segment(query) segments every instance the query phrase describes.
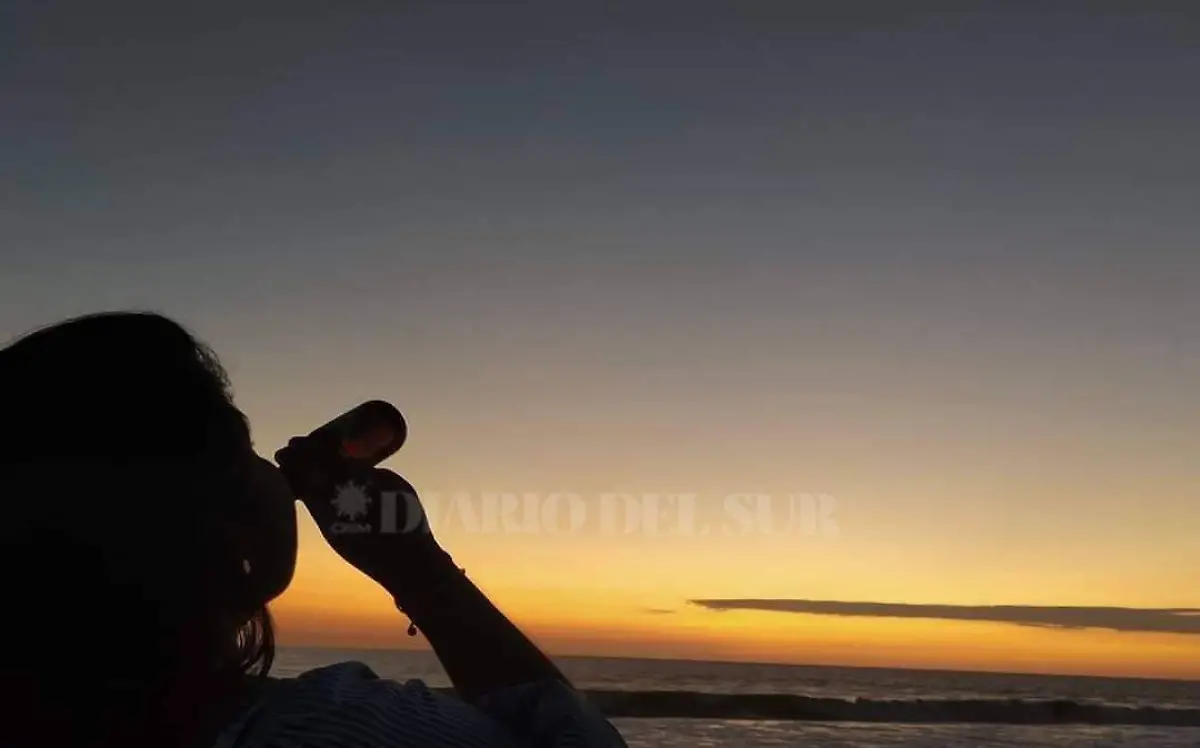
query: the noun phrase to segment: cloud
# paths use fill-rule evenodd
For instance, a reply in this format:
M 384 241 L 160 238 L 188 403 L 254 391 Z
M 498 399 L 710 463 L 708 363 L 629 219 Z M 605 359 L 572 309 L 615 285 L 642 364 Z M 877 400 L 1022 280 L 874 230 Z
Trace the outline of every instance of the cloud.
M 1111 607 L 1067 607 L 1014 605 L 1002 606 L 977 606 L 867 602 L 850 602 L 792 599 L 695 599 L 688 603 L 714 611 L 749 610 L 831 616 L 903 618 L 990 622 L 1027 626 L 1067 629 L 1102 629 L 1125 632 L 1147 632 L 1200 635 L 1200 608 L 1170 608 L 1154 609 Z
M 646 608 L 642 608 L 642 612 L 646 614 L 657 615 L 668 615 L 675 614 L 677 611 L 670 609 L 648 607 Z

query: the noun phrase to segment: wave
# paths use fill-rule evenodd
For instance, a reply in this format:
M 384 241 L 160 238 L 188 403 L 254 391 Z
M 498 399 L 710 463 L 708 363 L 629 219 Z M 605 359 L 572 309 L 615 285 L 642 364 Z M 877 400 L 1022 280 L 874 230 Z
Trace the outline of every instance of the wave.
M 983 723 L 1029 725 L 1074 724 L 1200 727 L 1200 709 L 1155 707 L 1134 707 L 1084 703 L 1068 700 L 1049 700 L 1045 701 L 968 699 L 927 700 L 885 700 L 820 698 L 789 694 L 719 694 L 683 691 L 639 691 L 587 690 L 587 697 L 607 716 L 615 718 L 681 718 L 876 722 L 899 723 Z

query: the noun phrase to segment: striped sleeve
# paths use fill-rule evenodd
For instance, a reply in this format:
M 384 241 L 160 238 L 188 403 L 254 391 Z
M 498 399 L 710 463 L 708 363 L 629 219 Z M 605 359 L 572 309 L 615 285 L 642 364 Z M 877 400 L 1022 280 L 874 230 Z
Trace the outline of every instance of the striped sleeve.
M 432 691 L 419 681 L 403 683 L 379 678 L 362 663 L 345 663 L 308 672 L 294 680 L 282 682 L 249 719 L 232 745 L 238 748 L 519 748 L 626 748 L 617 731 L 571 689 L 561 684 L 533 684 L 494 695 L 476 707 L 455 698 Z

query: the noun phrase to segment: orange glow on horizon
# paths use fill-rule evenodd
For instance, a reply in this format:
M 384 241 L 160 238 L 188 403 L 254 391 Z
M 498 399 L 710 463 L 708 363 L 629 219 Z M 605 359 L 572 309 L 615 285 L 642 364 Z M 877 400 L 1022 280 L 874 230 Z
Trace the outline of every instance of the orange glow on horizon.
M 652 608 L 638 592 L 599 594 L 590 591 L 524 587 L 499 581 L 494 570 L 484 574 L 481 585 L 521 627 L 552 654 L 830 665 L 1188 679 L 1200 679 L 1200 637 L 1096 630 L 1067 630 L 989 623 L 933 620 L 836 617 L 748 611 L 713 612 L 680 602 L 672 607 Z M 334 565 L 325 569 L 338 577 L 337 584 L 322 583 L 307 573 L 298 577 L 296 585 L 272 607 L 280 626 L 280 642 L 286 645 L 368 648 L 424 649 L 424 641 L 406 636 L 406 619 L 392 608 L 390 597 L 360 574 Z

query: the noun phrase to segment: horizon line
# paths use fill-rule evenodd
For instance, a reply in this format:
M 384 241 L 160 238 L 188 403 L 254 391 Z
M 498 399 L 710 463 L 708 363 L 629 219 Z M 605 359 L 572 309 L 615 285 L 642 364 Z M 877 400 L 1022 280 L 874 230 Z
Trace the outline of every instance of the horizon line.
M 707 659 L 696 659 L 687 657 L 599 655 L 567 653 L 546 653 L 551 658 L 692 663 L 697 664 L 736 665 L 797 668 L 916 672 L 961 675 L 1008 676 L 1038 678 L 1078 678 L 1108 680 L 1126 680 L 1189 684 L 1200 683 L 1200 673 L 1191 677 L 1175 677 L 1095 674 L 1071 672 L 1051 673 L 1025 671 L 961 669 L 917 666 L 903 667 L 782 662 L 765 660 Z M 301 649 L 335 651 L 420 653 L 436 657 L 436 653 L 430 648 L 409 648 L 394 646 L 373 646 L 351 645 L 335 646 L 311 644 L 278 644 L 277 649 Z

